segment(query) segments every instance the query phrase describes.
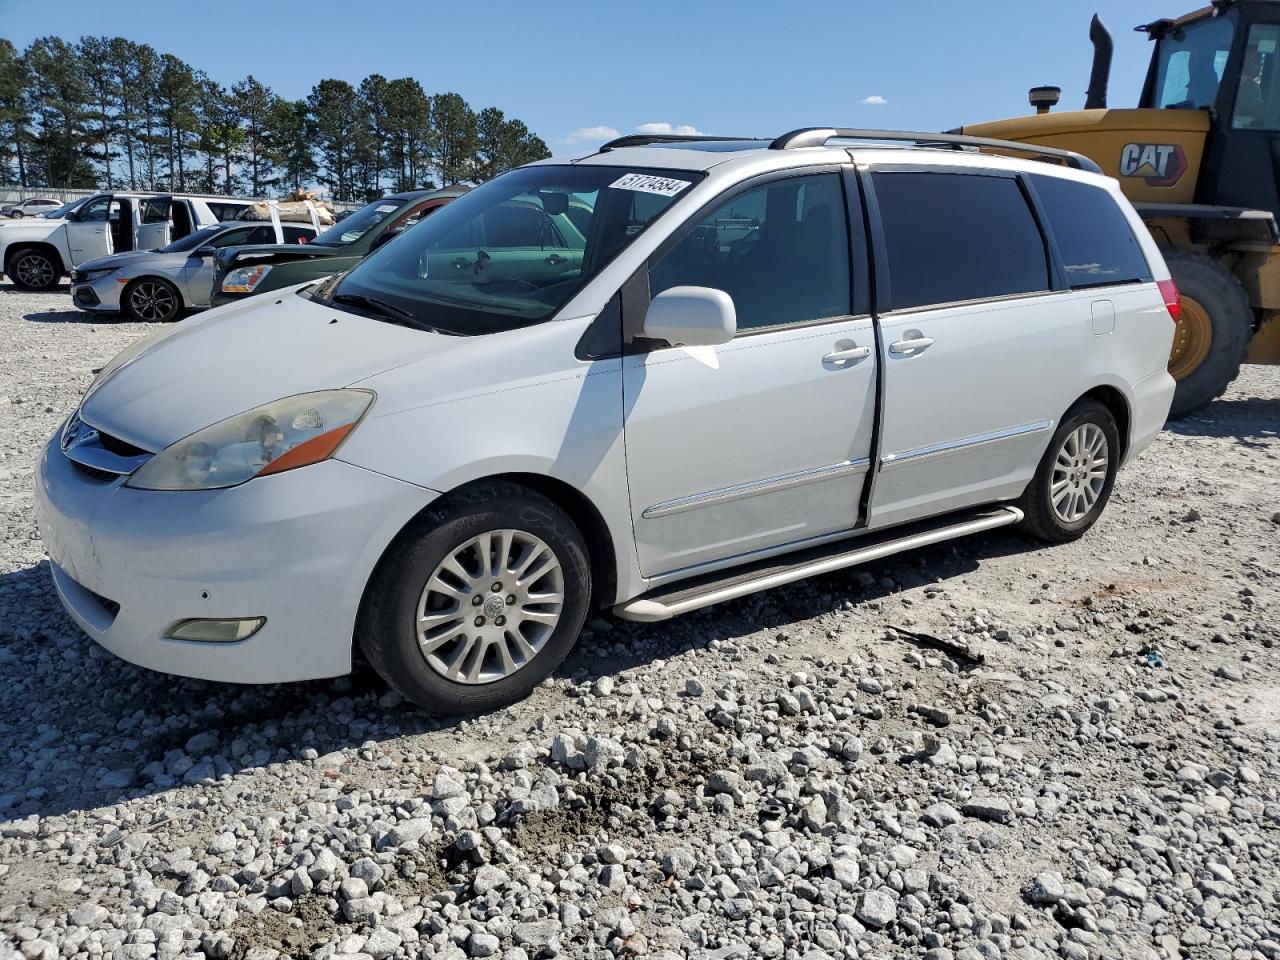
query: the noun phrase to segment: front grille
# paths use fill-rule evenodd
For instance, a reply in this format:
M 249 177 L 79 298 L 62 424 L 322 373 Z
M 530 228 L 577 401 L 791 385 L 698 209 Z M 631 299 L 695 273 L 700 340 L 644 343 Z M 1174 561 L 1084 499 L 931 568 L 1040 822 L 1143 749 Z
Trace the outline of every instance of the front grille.
M 149 455 L 150 451 L 144 449 L 128 443 L 121 439 L 100 431 L 98 436 L 101 446 L 110 452 L 123 457 L 131 457 Z
M 108 482 L 116 479 L 121 475 L 102 470 L 85 465 L 74 460 L 69 461 L 76 470 L 85 475 L 95 480 L 103 482 Z

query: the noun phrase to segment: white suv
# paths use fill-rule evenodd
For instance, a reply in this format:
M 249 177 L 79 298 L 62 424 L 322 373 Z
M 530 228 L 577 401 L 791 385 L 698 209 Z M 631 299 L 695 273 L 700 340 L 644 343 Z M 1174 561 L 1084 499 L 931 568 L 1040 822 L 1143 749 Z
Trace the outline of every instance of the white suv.
M 234 682 L 283 682 L 349 672 L 355 642 L 389 683 L 418 704 L 446 712 L 490 708 L 523 695 L 567 655 L 593 605 L 636 620 L 657 620 L 793 580 L 969 533 L 1014 524 L 1051 543 L 1079 538 L 1103 512 L 1118 469 L 1161 431 L 1175 387 L 1166 370 L 1178 299 L 1161 255 L 1115 183 L 1073 153 L 952 136 L 824 129 L 796 131 L 772 141 L 624 137 L 588 157 L 526 165 L 474 189 L 340 276 L 213 311 L 147 338 L 110 362 L 42 455 L 37 507 L 56 586 L 70 615 L 99 643 L 127 659 L 162 671 Z M 1041 161 L 978 152 L 1035 152 Z
M 235 218 L 253 203 L 249 200 L 216 196 L 139 194 L 117 192 L 93 195 L 66 207 L 58 218 L 31 218 L 0 224 L 0 269 L 22 290 L 49 290 L 80 264 L 117 253 L 157 249 L 206 226 Z

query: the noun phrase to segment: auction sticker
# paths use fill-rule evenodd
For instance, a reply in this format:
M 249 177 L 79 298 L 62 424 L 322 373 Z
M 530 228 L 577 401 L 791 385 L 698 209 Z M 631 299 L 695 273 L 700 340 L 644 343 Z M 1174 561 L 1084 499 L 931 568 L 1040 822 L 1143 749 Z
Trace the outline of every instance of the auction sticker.
M 629 173 L 610 184 L 611 188 L 649 193 L 669 197 L 674 196 L 689 185 L 689 181 L 659 176 Z

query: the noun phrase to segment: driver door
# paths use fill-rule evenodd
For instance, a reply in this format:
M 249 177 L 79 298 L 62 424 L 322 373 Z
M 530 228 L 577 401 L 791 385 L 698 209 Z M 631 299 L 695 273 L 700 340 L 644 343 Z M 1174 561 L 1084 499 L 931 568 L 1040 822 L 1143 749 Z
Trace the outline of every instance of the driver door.
M 113 207 L 117 202 L 108 194 L 92 200 L 77 211 L 75 218 L 65 224 L 68 252 L 72 265 L 111 255 L 114 251 L 111 228 L 111 215 Z
M 864 238 L 856 184 L 835 171 L 777 177 L 740 189 L 695 221 L 649 264 L 650 295 L 684 284 L 726 291 L 736 305 L 737 335 L 721 346 L 691 348 L 641 343 L 623 361 L 627 473 L 636 546 L 642 574 L 650 578 L 845 533 L 857 526 L 875 422 L 876 370 L 875 335 L 870 315 Z M 750 241 L 742 223 L 758 227 Z M 858 218 L 850 231 L 848 214 Z

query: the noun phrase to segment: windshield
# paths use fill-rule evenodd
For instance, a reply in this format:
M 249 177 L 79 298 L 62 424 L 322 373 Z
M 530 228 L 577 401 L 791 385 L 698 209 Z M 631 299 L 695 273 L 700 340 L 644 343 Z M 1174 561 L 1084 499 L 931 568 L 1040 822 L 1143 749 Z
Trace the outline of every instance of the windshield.
M 226 225 L 218 224 L 203 228 L 173 242 L 158 251 L 162 253 L 172 253 L 187 252 L 197 248 L 213 239 L 219 233 L 227 229 Z
M 319 234 L 311 243 L 330 246 L 340 246 L 352 243 L 359 239 L 375 226 L 400 209 L 407 201 L 393 198 L 376 201 L 342 219 L 333 226 Z
M 469 192 L 357 265 L 339 284 L 332 299 L 382 307 L 421 326 L 455 334 L 482 334 L 529 325 L 548 319 L 703 175 L 690 171 L 630 170 L 621 167 L 539 165 L 509 172 Z
M 64 218 L 71 212 L 88 202 L 93 197 L 88 197 L 69 202 L 46 213 L 41 214 L 42 217 L 52 219 L 59 219 Z
M 1155 106 L 1160 108 L 1207 109 L 1214 106 L 1230 50 L 1234 31 L 1234 20 L 1228 16 L 1219 16 L 1171 28 L 1158 41 L 1156 71 Z

